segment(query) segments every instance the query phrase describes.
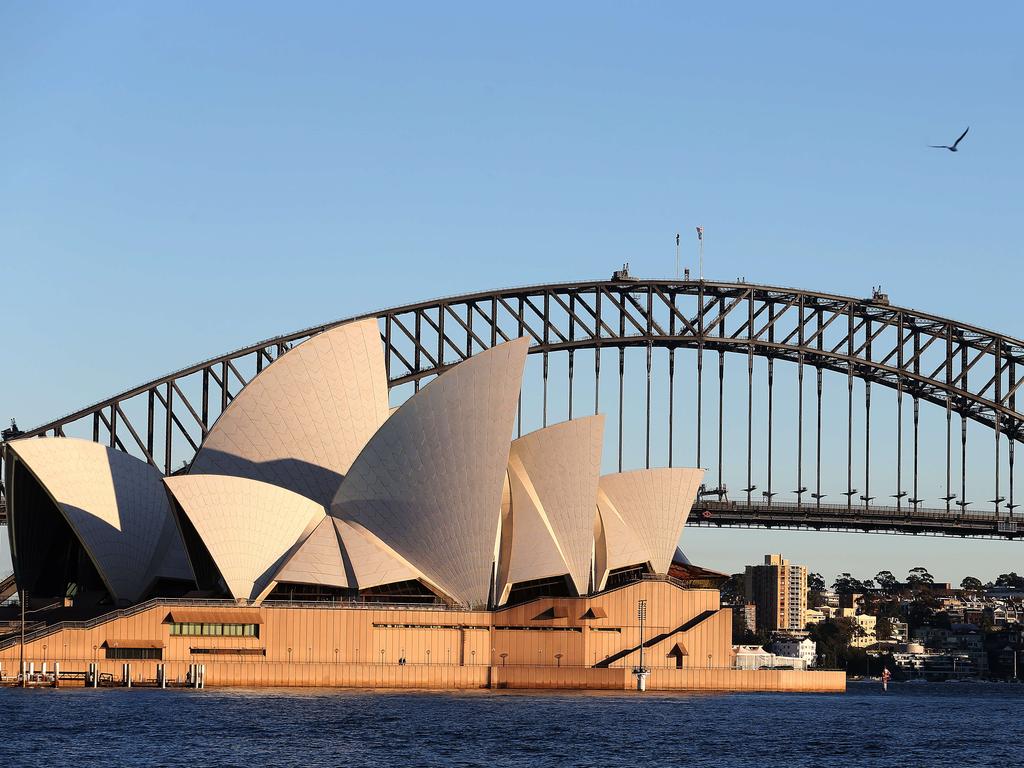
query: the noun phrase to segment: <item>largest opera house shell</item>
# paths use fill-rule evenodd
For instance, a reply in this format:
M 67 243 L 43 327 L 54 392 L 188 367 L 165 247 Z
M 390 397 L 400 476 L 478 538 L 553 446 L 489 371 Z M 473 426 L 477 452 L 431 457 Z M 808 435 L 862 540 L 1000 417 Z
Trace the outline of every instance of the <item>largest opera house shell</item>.
M 674 468 L 601 475 L 602 415 L 556 424 L 512 440 L 528 341 L 520 338 L 479 353 L 438 376 L 397 408 L 390 410 L 382 344 L 375 319 L 338 325 L 293 348 L 264 370 L 230 403 L 205 439 L 187 473 L 163 479 L 149 464 L 87 441 L 59 438 L 22 439 L 9 443 L 7 481 L 15 571 L 19 584 L 38 594 L 57 593 L 87 576 L 115 602 L 134 602 L 179 583 L 198 594 L 252 603 L 283 596 L 310 599 L 438 599 L 461 606 L 494 607 L 540 595 L 588 595 L 646 574 L 668 574 L 703 470 Z M 43 562 L 56 541 L 79 564 L 57 576 Z

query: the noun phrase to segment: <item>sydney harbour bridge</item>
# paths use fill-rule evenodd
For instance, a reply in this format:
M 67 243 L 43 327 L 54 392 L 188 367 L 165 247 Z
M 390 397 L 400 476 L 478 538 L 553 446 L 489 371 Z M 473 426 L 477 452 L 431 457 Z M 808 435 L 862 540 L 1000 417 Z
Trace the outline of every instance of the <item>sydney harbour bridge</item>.
M 532 360 L 521 397 L 517 429 L 520 433 L 584 413 L 605 412 L 615 469 L 696 464 L 709 470 L 689 525 L 840 530 L 1016 539 L 1024 535 L 1014 495 L 1014 450 L 1024 436 L 1024 414 L 1017 408 L 1017 394 L 1024 381 L 1024 341 L 945 318 L 893 305 L 878 289 L 868 299 L 745 283 L 631 278 L 625 269 L 606 281 L 551 284 L 459 295 L 358 315 L 379 320 L 392 399 L 398 402 L 453 365 L 493 345 L 527 335 Z M 247 382 L 295 345 L 349 318 L 269 339 L 190 366 L 21 433 L 5 432 L 5 437 L 81 436 L 130 453 L 169 474 L 185 470 L 211 426 Z

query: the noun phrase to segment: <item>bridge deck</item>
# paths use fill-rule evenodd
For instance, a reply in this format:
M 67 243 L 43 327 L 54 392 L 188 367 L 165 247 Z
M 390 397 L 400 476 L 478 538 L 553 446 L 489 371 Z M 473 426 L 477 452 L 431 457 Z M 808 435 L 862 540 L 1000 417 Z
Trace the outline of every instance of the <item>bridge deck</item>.
M 887 533 L 959 537 L 1024 539 L 1024 525 L 1005 512 L 966 511 L 904 507 L 876 506 L 817 505 L 813 502 L 800 504 L 789 502 L 742 502 L 699 500 L 693 508 L 687 524 L 705 527 L 753 527 Z

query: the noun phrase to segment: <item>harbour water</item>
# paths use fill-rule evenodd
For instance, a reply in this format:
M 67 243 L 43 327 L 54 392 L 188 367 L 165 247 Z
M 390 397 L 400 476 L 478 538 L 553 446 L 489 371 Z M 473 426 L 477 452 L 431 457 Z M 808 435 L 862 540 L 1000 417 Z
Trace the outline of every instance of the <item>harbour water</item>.
M 724 766 L 769 768 L 838 765 L 860 768 L 902 766 L 1011 766 L 1020 765 L 1024 685 L 967 683 L 893 684 L 884 695 L 878 682 L 851 683 L 847 694 L 740 694 L 698 695 L 645 693 L 433 692 L 331 690 L 161 690 L 0 689 L 0 766 L 22 766 L 254 766 Z

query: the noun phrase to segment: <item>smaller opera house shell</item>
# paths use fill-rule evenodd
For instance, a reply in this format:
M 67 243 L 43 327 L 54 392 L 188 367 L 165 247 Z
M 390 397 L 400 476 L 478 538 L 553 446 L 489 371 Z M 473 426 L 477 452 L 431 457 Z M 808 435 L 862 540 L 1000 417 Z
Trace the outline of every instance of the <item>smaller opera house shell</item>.
M 682 562 L 676 548 L 702 478 L 702 469 L 674 468 L 600 474 L 604 417 L 599 415 L 559 423 L 512 440 L 528 341 L 520 338 L 475 355 L 438 376 L 396 409 L 390 409 L 382 346 L 375 319 L 339 325 L 300 344 L 266 368 L 235 397 L 207 435 L 187 472 L 165 478 L 149 464 L 111 448 L 73 438 L 28 438 L 8 443 L 6 482 L 13 558 L 18 585 L 35 596 L 94 595 L 100 603 L 129 604 L 156 596 L 226 597 L 251 606 L 272 600 L 442 602 L 451 606 L 491 610 L 537 598 L 593 595 L 648 576 L 666 576 Z

